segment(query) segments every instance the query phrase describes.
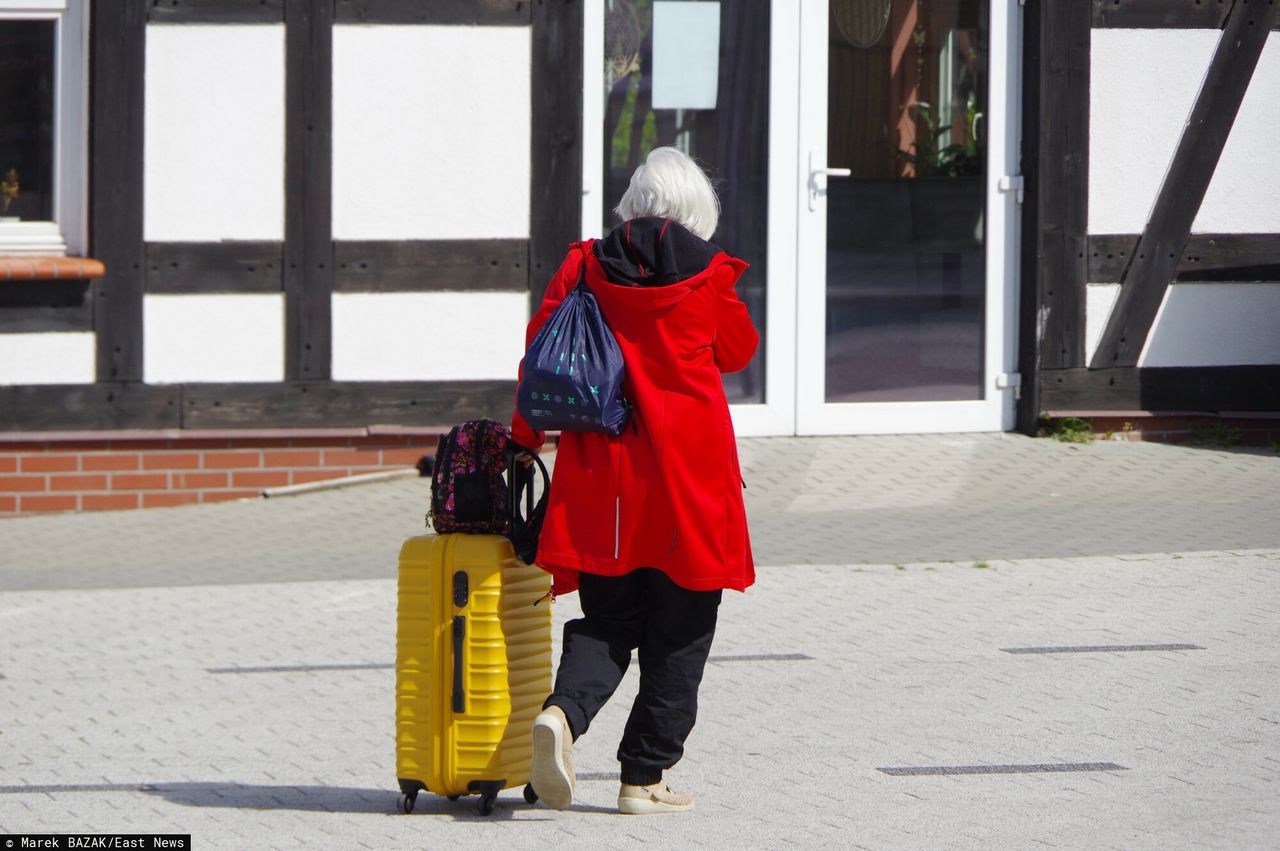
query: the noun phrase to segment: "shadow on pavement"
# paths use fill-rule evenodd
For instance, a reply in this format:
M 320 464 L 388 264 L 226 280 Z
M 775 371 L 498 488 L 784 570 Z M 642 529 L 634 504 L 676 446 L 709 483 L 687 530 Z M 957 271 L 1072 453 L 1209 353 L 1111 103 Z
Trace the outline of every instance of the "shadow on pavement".
M 237 783 L 185 782 L 157 784 L 88 784 L 0 786 L 0 794 L 60 794 L 106 792 L 140 792 L 161 797 L 171 803 L 191 807 L 399 815 L 397 807 L 398 792 L 392 790 L 321 786 L 263 785 Z M 516 810 L 532 810 L 519 796 L 519 790 L 500 795 L 491 816 L 481 816 L 477 811 L 478 796 L 467 796 L 455 801 L 428 793 L 419 794 L 412 816 L 445 816 L 461 821 L 486 821 L 511 819 Z M 574 809 L 609 812 L 614 810 L 579 806 Z

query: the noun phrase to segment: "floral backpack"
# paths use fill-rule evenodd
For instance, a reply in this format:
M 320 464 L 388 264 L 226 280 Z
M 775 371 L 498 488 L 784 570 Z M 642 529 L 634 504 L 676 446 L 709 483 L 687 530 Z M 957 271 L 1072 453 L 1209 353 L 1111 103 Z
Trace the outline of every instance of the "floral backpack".
M 508 453 L 512 444 L 507 426 L 497 421 L 482 419 L 457 425 L 439 440 L 433 471 L 431 507 L 426 519 L 438 534 L 459 532 L 506 535 L 510 532 L 511 521 L 509 488 L 502 475 L 508 466 Z

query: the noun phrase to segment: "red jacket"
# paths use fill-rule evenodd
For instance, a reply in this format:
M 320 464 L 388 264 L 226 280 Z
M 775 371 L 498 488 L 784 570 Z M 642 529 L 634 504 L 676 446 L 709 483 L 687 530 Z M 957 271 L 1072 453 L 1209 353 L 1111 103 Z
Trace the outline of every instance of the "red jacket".
M 579 571 L 616 576 L 640 567 L 660 568 L 678 585 L 693 590 L 744 589 L 755 581 L 743 500 L 743 487 L 734 434 L 720 373 L 743 369 L 756 351 L 758 335 L 734 287 L 748 264 L 719 250 L 699 273 L 666 286 L 626 286 L 609 282 L 589 240 L 574 245 L 548 287 L 542 305 L 527 327 L 526 346 L 576 282 L 583 262 L 587 264 L 586 280 L 619 344 L 627 370 L 625 390 L 635 408 L 634 419 L 620 435 L 563 431 L 536 562 L 553 575 L 556 594 L 576 590 Z M 512 437 L 523 446 L 540 447 L 544 439 L 515 412 Z

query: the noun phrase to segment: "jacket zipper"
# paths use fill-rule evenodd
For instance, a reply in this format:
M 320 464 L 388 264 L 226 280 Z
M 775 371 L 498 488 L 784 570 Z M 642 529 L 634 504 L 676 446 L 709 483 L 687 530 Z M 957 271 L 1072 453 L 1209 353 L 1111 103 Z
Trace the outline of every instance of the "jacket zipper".
M 615 452 L 614 486 L 615 490 L 615 526 L 614 557 L 615 561 L 619 558 L 620 550 L 620 524 L 621 502 L 621 456 L 620 452 Z

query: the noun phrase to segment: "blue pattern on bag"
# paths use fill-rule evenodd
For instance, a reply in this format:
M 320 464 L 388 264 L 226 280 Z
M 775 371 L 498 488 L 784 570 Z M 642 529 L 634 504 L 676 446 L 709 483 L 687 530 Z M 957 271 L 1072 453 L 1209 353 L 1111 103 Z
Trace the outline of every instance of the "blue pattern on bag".
M 585 263 L 577 285 L 570 291 L 535 336 L 522 361 L 522 377 L 518 389 L 517 408 L 528 424 L 537 431 L 556 430 L 600 432 L 616 435 L 624 429 L 631 407 L 623 395 L 625 368 L 619 345 L 601 314 L 595 295 L 585 285 Z

